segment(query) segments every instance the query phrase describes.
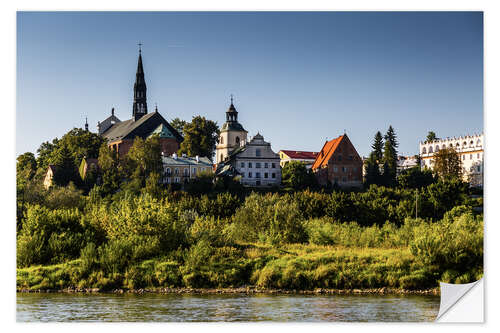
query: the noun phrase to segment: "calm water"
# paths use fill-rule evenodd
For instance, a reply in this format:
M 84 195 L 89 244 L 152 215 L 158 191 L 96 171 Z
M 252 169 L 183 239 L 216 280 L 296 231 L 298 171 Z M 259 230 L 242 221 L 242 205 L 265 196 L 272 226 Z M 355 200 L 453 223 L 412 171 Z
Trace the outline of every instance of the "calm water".
M 439 309 L 439 296 L 361 295 L 234 295 L 200 295 L 146 294 L 141 295 L 127 294 L 75 294 L 53 293 L 17 293 L 17 321 L 22 322 L 56 321 L 157 322 L 212 321 L 333 321 L 434 321 Z

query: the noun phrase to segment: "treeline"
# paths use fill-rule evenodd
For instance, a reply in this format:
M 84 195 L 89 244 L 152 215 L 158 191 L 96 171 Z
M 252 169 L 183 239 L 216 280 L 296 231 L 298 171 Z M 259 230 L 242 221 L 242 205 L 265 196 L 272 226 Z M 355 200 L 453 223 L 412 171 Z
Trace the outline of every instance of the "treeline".
M 223 287 L 249 285 L 272 288 L 311 288 L 320 287 L 341 288 L 382 287 L 421 288 L 437 286 L 437 280 L 470 282 L 482 274 L 482 217 L 471 208 L 482 203 L 467 196 L 467 187 L 458 182 L 439 182 L 418 191 L 419 198 L 418 219 L 411 218 L 415 212 L 415 191 L 372 186 L 365 192 L 341 192 L 325 193 L 306 191 L 291 193 L 252 193 L 244 197 L 229 193 L 196 196 L 181 192 L 166 193 L 158 199 L 147 193 L 138 194 L 124 193 L 120 200 L 73 194 L 73 203 L 28 204 L 19 229 L 17 243 L 18 287 L 38 289 L 77 287 L 110 289 L 177 286 L 204 287 Z M 37 265 L 56 265 L 43 268 L 23 268 Z

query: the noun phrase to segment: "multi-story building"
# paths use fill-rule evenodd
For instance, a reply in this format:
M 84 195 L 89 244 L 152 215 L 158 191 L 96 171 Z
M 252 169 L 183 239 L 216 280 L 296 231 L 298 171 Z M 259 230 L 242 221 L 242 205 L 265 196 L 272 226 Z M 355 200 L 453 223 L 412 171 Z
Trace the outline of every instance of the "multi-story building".
M 206 172 L 212 172 L 213 164 L 209 158 L 196 156 L 196 157 L 179 156 L 175 153 L 171 156 L 162 156 L 163 169 L 164 171 L 162 181 L 165 184 L 169 184 L 174 183 L 183 184 L 196 177 L 201 173 Z
M 231 98 L 231 103 L 229 108 L 226 112 L 226 121 L 222 127 L 219 142 L 216 148 L 216 159 L 217 163 L 216 176 L 240 176 L 240 180 L 243 185 L 252 186 L 272 186 L 281 184 L 281 176 L 280 159 L 279 155 L 273 152 L 270 143 L 265 141 L 262 135 L 258 133 L 248 142 L 247 139 L 247 132 L 238 121 L 238 114 Z
M 292 161 L 296 161 L 303 162 L 309 170 L 316 159 L 318 152 L 299 151 L 287 150 L 279 150 L 280 161 L 280 165 L 282 168 L 288 163 Z
M 312 169 L 320 185 L 337 184 L 342 187 L 361 187 L 363 180 L 362 176 L 363 162 L 353 145 L 346 134 L 330 141 L 326 141 L 313 164 Z
M 448 148 L 452 148 L 457 152 L 460 157 L 462 164 L 464 180 L 470 182 L 471 186 L 483 186 L 483 181 L 484 165 L 483 167 L 484 151 L 483 147 L 484 141 L 484 134 L 480 134 L 478 135 L 471 135 L 442 139 L 437 139 L 431 142 L 419 142 L 419 149 L 422 168 L 426 167 L 432 169 L 434 166 L 434 162 L 433 158 L 435 153 L 439 152 L 440 149 Z
M 281 183 L 281 172 L 279 155 L 273 152 L 270 143 L 265 141 L 262 135 L 258 133 L 247 143 L 243 146 L 232 152 L 227 162 L 241 175 L 241 184 L 251 186 L 279 186 Z

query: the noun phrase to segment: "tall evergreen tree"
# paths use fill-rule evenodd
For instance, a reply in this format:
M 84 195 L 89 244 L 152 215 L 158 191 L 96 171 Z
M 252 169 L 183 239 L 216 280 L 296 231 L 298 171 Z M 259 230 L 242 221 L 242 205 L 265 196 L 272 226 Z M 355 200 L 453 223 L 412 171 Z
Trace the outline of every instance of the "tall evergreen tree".
M 377 157 L 375 152 L 372 152 L 369 157 L 365 162 L 365 184 L 368 186 L 373 184 L 377 184 L 380 185 L 381 181 L 381 176 L 378 162 Z
M 374 142 L 372 145 L 373 152 L 375 155 L 376 160 L 380 162 L 382 161 L 383 153 L 383 145 L 384 147 L 383 139 L 382 135 L 380 131 L 377 131 L 377 132 L 374 138 Z
M 384 172 L 383 176 L 384 178 L 384 182 L 386 186 L 392 186 L 396 185 L 397 165 L 397 149 L 398 145 L 396 135 L 394 129 L 390 126 L 385 136 L 385 140 L 383 158 Z
M 436 136 L 435 132 L 431 131 L 429 131 L 427 136 L 426 138 L 426 142 L 431 142 L 435 140 L 436 140 Z
M 73 182 L 77 181 L 77 169 L 75 165 L 73 157 L 69 149 L 64 145 L 55 152 L 55 156 L 53 158 L 54 163 L 53 163 L 56 167 L 56 171 L 53 179 L 56 184 L 60 186 L 66 186 L 69 182 Z

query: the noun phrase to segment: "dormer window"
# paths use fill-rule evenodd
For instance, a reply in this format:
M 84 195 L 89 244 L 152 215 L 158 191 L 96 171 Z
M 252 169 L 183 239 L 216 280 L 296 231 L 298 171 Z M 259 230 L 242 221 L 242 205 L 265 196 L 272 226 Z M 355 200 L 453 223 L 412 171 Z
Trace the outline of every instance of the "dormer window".
M 255 152 L 256 152 L 256 157 L 260 157 L 261 155 L 261 151 L 258 147 Z

